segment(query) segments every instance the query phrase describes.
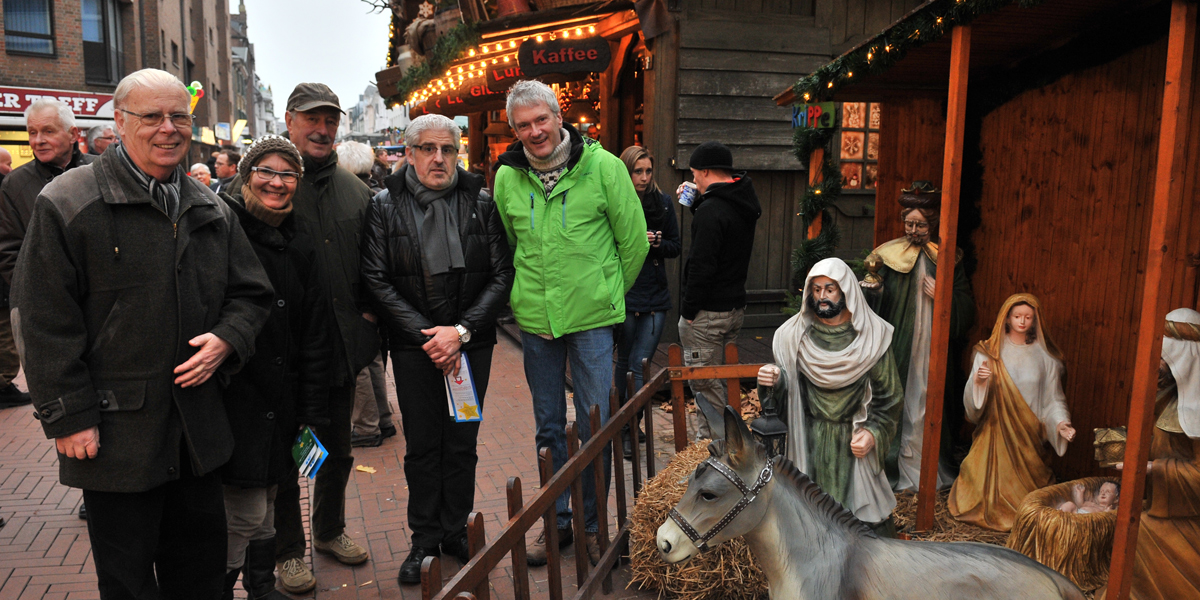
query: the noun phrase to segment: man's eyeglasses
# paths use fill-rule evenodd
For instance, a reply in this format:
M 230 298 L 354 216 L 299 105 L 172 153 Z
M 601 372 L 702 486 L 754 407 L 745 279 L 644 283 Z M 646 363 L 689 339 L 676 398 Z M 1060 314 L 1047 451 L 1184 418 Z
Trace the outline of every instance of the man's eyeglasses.
M 917 231 L 926 231 L 930 228 L 928 222 L 904 220 L 903 223 L 905 229 L 909 229 Z
M 116 109 L 127 114 L 138 118 L 142 124 L 148 127 L 159 127 L 168 118 L 177 129 L 190 129 L 193 122 L 193 115 L 185 113 L 175 113 L 168 115 L 157 113 L 141 114 L 123 109 Z
M 412 147 L 423 156 L 428 157 L 432 156 L 440 150 L 439 147 L 433 144 L 426 144 Z M 458 152 L 458 149 L 452 146 L 441 146 L 440 151 L 443 157 L 446 158 L 457 156 Z
M 285 183 L 295 183 L 300 176 L 299 173 L 290 171 L 282 172 L 263 167 L 251 167 L 251 171 L 257 176 L 264 181 L 269 181 L 277 176 Z

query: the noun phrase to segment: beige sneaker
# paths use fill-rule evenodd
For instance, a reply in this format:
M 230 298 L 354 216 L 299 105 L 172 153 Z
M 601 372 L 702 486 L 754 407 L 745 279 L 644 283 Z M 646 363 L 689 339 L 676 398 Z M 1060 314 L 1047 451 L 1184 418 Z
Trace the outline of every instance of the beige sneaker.
M 313 538 L 313 548 L 318 551 L 333 555 L 340 563 L 348 565 L 358 565 L 366 562 L 369 558 L 368 552 L 343 533 L 333 540 L 323 542 Z
M 527 564 L 531 566 L 541 566 L 547 564 L 548 560 L 547 555 L 547 547 L 546 532 L 543 528 L 543 530 L 527 553 Z M 573 530 L 569 527 L 558 529 L 558 546 L 560 550 L 573 542 Z
M 294 594 L 300 594 L 312 591 L 316 586 L 316 580 L 311 571 L 301 558 L 293 558 L 276 565 L 283 588 L 288 592 Z
M 601 557 L 600 547 L 598 541 L 598 532 L 585 532 L 585 542 L 586 550 L 589 561 L 593 566 L 597 565 Z

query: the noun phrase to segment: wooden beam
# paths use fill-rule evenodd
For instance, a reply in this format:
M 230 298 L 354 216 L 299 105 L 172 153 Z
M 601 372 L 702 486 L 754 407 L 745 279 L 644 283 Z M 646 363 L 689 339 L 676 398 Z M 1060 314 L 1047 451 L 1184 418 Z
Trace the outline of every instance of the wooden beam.
M 1170 285 L 1170 278 L 1164 277 L 1164 264 L 1180 250 L 1177 245 L 1180 207 L 1182 203 L 1186 157 L 1186 138 L 1190 114 L 1197 11 L 1196 3 L 1184 0 L 1174 0 L 1172 4 L 1156 170 L 1146 255 L 1146 266 L 1135 358 L 1127 441 L 1121 491 L 1108 585 L 1109 598 L 1123 600 L 1129 597 L 1149 451 L 1164 323 L 1169 295 L 1163 288 Z
M 952 39 L 943 176 L 939 255 L 937 267 L 924 428 L 916 530 L 923 531 L 931 530 L 935 521 L 935 505 L 944 395 L 948 365 L 949 334 L 957 247 L 957 229 L 966 111 L 971 33 L 971 26 L 954 26 Z
M 822 168 L 825 150 L 824 148 L 815 148 L 811 154 L 808 168 L 809 182 L 810 187 L 814 187 L 824 179 Z M 813 239 L 821 234 L 823 223 L 823 213 L 819 213 L 814 218 L 807 230 L 806 235 L 809 240 Z M 799 291 L 803 294 L 803 289 Z
M 484 119 L 487 113 L 483 112 L 478 112 L 468 115 L 468 161 L 472 167 L 483 162 L 483 158 L 486 154 L 486 141 L 483 132 L 485 127 L 484 123 Z

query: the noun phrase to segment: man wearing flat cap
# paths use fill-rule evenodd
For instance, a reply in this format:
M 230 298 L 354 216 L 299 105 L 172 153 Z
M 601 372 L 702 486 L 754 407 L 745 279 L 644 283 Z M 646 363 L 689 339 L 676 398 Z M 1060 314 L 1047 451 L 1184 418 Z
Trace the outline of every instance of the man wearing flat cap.
M 731 151 L 720 142 L 710 141 L 699 145 L 688 161 L 696 187 L 696 196 L 692 204 L 691 245 L 684 269 L 679 330 L 686 366 L 723 365 L 725 344 L 735 340 L 743 323 L 746 294 L 745 286 L 757 220 L 762 212 L 751 181 L 745 171 L 734 171 Z M 690 385 L 703 416 L 698 419 L 698 437 L 711 439 L 723 432 L 723 409 L 728 395 L 722 380 L 693 380 Z
M 372 195 L 369 188 L 347 170 L 338 166 L 333 144 L 342 112 L 337 96 L 323 83 L 300 83 L 289 96 L 285 120 L 290 139 L 304 159 L 304 173 L 293 198 L 293 213 L 297 230 L 316 244 L 315 267 L 333 312 L 331 322 L 335 357 L 328 410 L 331 425 L 313 429 L 330 454 L 315 477 L 310 518 L 314 550 L 331 555 L 344 564 L 357 565 L 369 560 L 368 552 L 345 534 L 345 489 L 353 463 L 351 452 L 351 423 L 356 375 L 376 358 L 380 345 L 374 314 L 368 312 L 359 277 L 359 251 L 362 227 Z M 290 593 L 304 593 L 315 588 L 316 580 L 303 560 L 306 544 L 299 504 L 299 488 L 295 479 L 289 479 L 278 489 L 276 502 L 277 560 L 282 587 Z M 230 188 L 240 189 L 241 181 L 234 181 Z
M 896 491 L 918 491 L 919 484 L 930 354 L 936 269 L 939 257 L 937 237 L 941 194 L 929 181 L 917 181 L 901 192 L 900 202 L 905 235 L 878 246 L 867 259 L 868 269 L 873 271 L 860 284 L 872 309 L 895 329 L 891 347 L 904 392 L 904 408 L 899 435 L 894 437 L 885 460 L 888 477 Z M 950 329 L 949 376 L 945 389 L 950 394 L 966 385 L 959 366 L 967 332 L 973 326 L 975 315 L 973 296 L 962 263 L 961 249 L 955 259 Z M 955 437 L 965 418 L 961 396 L 944 399 L 943 440 L 937 484 L 938 489 L 949 487 L 954 480 L 956 467 L 951 460 L 954 447 L 959 444 Z

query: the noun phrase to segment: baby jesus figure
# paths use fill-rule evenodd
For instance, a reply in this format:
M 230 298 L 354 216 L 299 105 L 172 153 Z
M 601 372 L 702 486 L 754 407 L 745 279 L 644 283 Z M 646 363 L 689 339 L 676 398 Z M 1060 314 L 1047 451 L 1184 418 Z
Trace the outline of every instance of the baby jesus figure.
M 1105 482 L 1100 488 L 1094 499 L 1087 497 L 1085 486 L 1077 483 L 1073 488 L 1072 496 L 1073 500 L 1068 500 L 1058 507 L 1059 511 L 1081 514 L 1089 514 L 1116 510 L 1119 497 L 1119 485 L 1111 482 Z

